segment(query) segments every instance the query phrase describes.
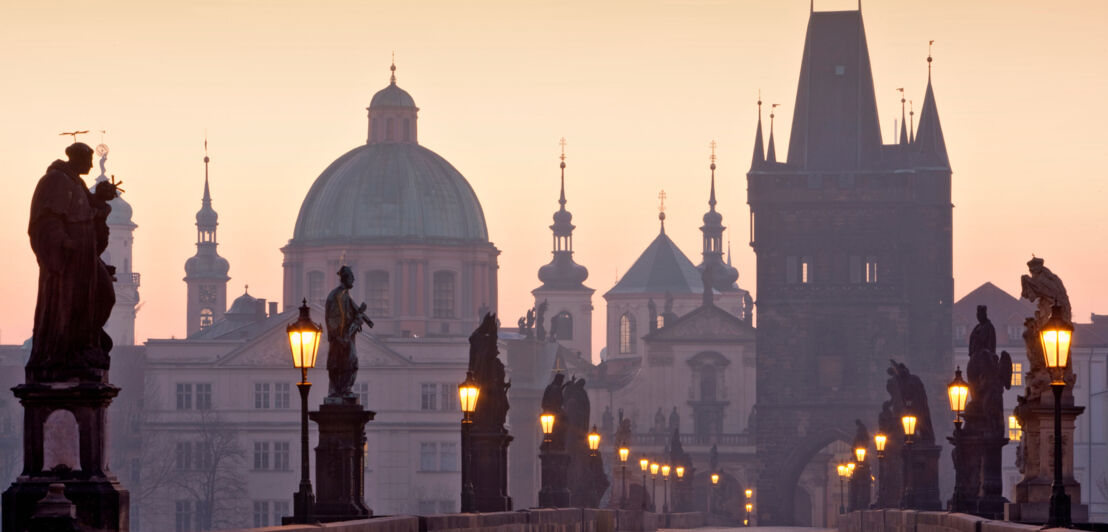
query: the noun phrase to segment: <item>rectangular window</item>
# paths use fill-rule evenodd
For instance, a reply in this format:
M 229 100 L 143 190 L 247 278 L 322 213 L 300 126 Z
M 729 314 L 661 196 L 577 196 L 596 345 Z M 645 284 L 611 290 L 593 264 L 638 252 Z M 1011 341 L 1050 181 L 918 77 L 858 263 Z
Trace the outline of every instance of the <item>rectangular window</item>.
M 196 410 L 210 410 L 212 407 L 212 387 L 210 383 L 195 383 L 196 393 Z
M 849 282 L 853 284 L 858 284 L 862 282 L 863 278 L 863 271 L 862 256 L 853 255 L 849 257 Z
M 276 470 L 285 471 L 290 470 L 290 443 L 286 441 L 284 442 L 273 442 L 273 469 Z
M 375 317 L 380 316 L 387 316 L 390 314 L 389 287 L 389 274 L 385 271 L 378 270 L 367 273 L 366 283 L 366 294 L 367 312 L 371 316 Z
M 270 408 L 270 383 L 254 383 L 254 409 L 266 409 Z
M 442 398 L 441 403 L 441 410 L 446 411 L 453 411 L 457 409 L 458 389 L 457 385 L 446 383 L 441 385 Z
M 1018 386 L 1022 386 L 1023 382 L 1022 367 L 1022 363 L 1014 362 L 1013 361 L 1012 366 L 1011 382 L 1010 383 L 1012 387 Z
M 286 409 L 290 408 L 290 383 L 274 383 L 274 394 L 273 396 L 275 409 Z
M 875 284 L 878 280 L 878 265 L 876 257 L 867 255 L 865 265 L 865 284 Z
M 440 443 L 440 470 L 445 471 L 459 471 L 458 450 L 458 444 L 451 442 Z
M 213 455 L 210 442 L 193 442 L 193 466 L 199 470 L 208 471 L 212 469 L 212 465 Z
M 432 383 L 423 383 L 421 386 L 421 410 L 427 411 L 430 410 L 436 410 L 436 403 L 437 385 Z
M 176 386 L 176 410 L 191 410 L 193 395 L 191 383 L 178 383 Z
M 369 387 L 367 382 L 356 382 L 354 386 L 354 392 L 357 396 L 360 405 L 366 406 L 368 403 Z
M 273 511 L 273 516 L 272 523 L 276 526 L 282 524 L 282 518 L 286 516 L 291 516 L 289 501 L 272 501 L 271 504 Z
M 800 283 L 804 284 L 808 284 L 810 282 L 810 278 L 811 258 L 806 256 L 801 257 L 800 266 Z
M 253 459 L 254 465 L 253 470 L 269 470 L 269 442 L 254 442 Z
M 187 471 L 192 469 L 192 442 L 182 441 L 175 442 L 175 463 L 177 471 Z
M 1022 435 L 1022 428 L 1017 419 L 1014 415 L 1010 415 L 1008 419 L 1008 440 L 1015 442 L 1020 440 Z
M 455 313 L 454 307 L 455 289 L 455 277 L 453 272 L 445 271 L 434 272 L 433 279 L 433 318 L 453 318 Z
M 192 505 L 190 500 L 177 500 L 175 503 L 175 528 L 176 532 L 193 532 L 192 519 Z
M 269 526 L 269 501 L 253 501 L 253 522 L 255 528 L 265 527 Z
M 437 444 L 433 442 L 420 442 L 420 471 L 437 471 Z

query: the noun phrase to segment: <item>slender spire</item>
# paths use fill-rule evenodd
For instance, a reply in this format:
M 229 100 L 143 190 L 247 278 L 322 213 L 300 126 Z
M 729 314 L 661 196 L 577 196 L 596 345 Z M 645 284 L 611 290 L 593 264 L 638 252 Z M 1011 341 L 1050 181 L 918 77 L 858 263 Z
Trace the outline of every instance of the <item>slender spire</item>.
M 660 233 L 664 234 L 665 230 L 664 226 L 664 222 L 666 217 L 665 212 L 665 206 L 664 202 L 667 197 L 666 193 L 664 189 L 659 192 L 658 196 L 659 202 L 659 211 L 658 218 L 660 222 Z
M 711 174 L 710 183 L 710 197 L 709 201 L 710 211 L 714 212 L 717 201 L 716 202 L 715 183 L 714 172 L 716 168 L 716 155 L 715 151 L 718 144 L 713 139 L 710 143 L 711 154 L 710 155 L 710 170 Z
M 762 127 L 762 102 L 759 89 L 759 96 L 757 101 L 758 111 L 758 116 L 755 143 L 754 144 L 754 151 L 752 159 L 751 168 L 756 169 L 760 167 L 765 161 Z
M 396 85 L 396 77 L 395 73 L 396 69 L 395 58 L 395 52 L 392 52 L 392 61 L 390 67 L 390 85 Z
M 572 222 L 572 215 L 566 208 L 565 177 L 566 159 L 565 150 L 566 142 L 565 138 L 561 138 L 559 142 L 561 149 L 560 158 L 560 183 L 559 208 L 553 215 L 553 224 L 549 227 L 552 231 L 553 240 L 552 259 L 550 263 L 541 267 L 538 272 L 538 276 L 544 288 L 553 289 L 584 289 L 582 282 L 588 278 L 588 271 L 585 267 L 575 263 L 572 257 L 573 251 L 573 231 L 575 227 Z
M 932 57 L 932 48 L 935 41 L 933 40 L 929 40 L 929 49 L 927 58 L 928 68 L 928 82 L 930 85 L 931 77 L 931 70 L 933 58 Z
M 933 161 L 949 167 L 949 161 L 935 99 L 931 76 L 932 57 L 930 51 L 930 45 L 935 42 L 930 40 L 928 59 L 928 81 L 922 106 L 920 124 L 916 138 L 916 151 L 924 155 L 933 157 Z
M 209 166 L 210 158 L 208 155 L 207 137 L 205 132 L 204 149 L 205 154 L 203 160 L 205 167 L 205 176 L 204 191 L 202 201 L 202 206 L 211 207 L 211 199 L 209 185 Z
M 909 108 L 909 143 L 912 144 L 915 142 L 914 111 L 914 109 L 912 100 L 908 100 Z
M 771 118 L 770 130 L 766 161 L 772 163 L 777 163 L 774 136 L 774 130 L 775 108 L 781 104 L 771 104 L 771 109 L 770 120 Z
M 564 211 L 566 202 L 565 189 L 565 171 L 566 165 L 565 161 L 566 157 L 565 152 L 566 140 L 563 136 L 559 142 L 561 149 L 560 159 L 561 185 L 559 203 Z
M 901 95 L 900 101 L 902 109 L 902 114 L 900 120 L 899 144 L 904 145 L 908 145 L 907 124 L 905 113 L 905 106 L 906 100 L 904 96 L 904 88 L 898 88 L 896 89 Z

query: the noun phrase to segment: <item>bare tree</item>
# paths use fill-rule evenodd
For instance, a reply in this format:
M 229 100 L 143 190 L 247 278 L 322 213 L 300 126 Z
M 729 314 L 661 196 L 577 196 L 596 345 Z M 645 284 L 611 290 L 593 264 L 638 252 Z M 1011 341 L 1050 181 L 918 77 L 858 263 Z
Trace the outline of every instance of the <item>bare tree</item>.
M 196 438 L 191 440 L 192 454 L 190 467 L 178 469 L 172 477 L 172 484 L 178 492 L 186 494 L 197 504 L 196 517 L 198 530 L 208 530 L 233 527 L 242 523 L 242 505 L 246 498 L 246 481 L 243 471 L 246 452 L 239 442 L 236 431 L 215 412 L 208 410 L 198 411 L 191 429 Z

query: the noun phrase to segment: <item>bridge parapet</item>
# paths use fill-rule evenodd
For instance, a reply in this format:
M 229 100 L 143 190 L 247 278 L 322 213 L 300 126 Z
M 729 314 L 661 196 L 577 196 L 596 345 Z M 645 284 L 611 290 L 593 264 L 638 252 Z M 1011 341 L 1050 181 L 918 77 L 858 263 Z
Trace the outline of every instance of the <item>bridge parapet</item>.
M 1038 532 L 1045 529 L 1039 526 L 1002 521 L 990 520 L 968 514 L 945 512 L 931 512 L 911 510 L 887 509 L 883 510 L 868 510 L 851 512 L 838 517 L 838 532 Z M 1060 531 L 1065 529 L 1047 529 Z

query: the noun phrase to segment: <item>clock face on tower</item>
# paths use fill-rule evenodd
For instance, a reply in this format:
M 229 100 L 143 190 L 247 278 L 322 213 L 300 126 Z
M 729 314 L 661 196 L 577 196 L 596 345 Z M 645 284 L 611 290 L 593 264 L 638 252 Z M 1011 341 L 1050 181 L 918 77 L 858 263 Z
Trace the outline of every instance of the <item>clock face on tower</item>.
M 216 287 L 213 285 L 201 285 L 199 288 L 199 303 L 216 303 L 217 294 Z

